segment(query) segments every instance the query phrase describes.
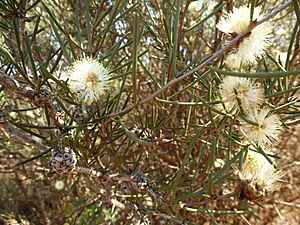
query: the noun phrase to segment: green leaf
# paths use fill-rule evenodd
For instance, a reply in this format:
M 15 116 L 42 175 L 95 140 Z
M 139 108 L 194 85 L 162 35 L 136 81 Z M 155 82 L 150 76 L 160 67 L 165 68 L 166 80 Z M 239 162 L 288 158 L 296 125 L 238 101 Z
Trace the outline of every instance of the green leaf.
M 178 44 L 179 20 L 180 16 L 181 4 L 182 0 L 176 0 L 176 11 L 174 19 L 173 33 L 172 38 L 172 59 L 171 72 L 171 76 L 172 78 L 176 76 L 177 69 L 176 66 L 177 58 Z
M 26 31 L 24 35 L 25 39 L 25 43 L 27 44 L 25 44 L 27 52 L 29 57 L 29 61 L 31 66 L 33 76 L 35 81 L 37 82 L 38 79 L 37 75 L 37 71 L 33 58 L 30 46 L 30 42 L 27 34 Z
M 139 25 L 139 17 L 137 13 L 135 13 L 134 16 L 133 35 L 134 39 L 133 44 L 133 61 L 132 65 L 133 69 L 132 77 L 133 91 L 133 102 L 136 103 L 137 103 L 138 99 L 138 95 L 137 90 L 138 90 L 137 85 L 137 69 L 138 57 L 138 53 L 139 37 L 138 27 Z
M 20 162 L 16 164 L 15 163 L 15 167 L 16 167 L 26 164 L 39 158 L 45 155 L 51 151 L 52 150 L 50 147 L 49 149 L 41 153 L 30 158 Z
M 52 20 L 50 16 L 50 23 L 57 39 L 59 43 L 62 50 L 64 56 L 68 63 L 71 64 L 72 62 L 71 57 L 70 57 L 62 38 L 57 29 L 55 24 Z
M 222 103 L 224 101 L 219 100 L 215 100 L 210 102 L 184 102 L 174 101 L 166 100 L 158 98 L 156 98 L 157 101 L 170 104 L 174 105 L 183 106 L 202 106 L 218 104 Z
M 223 3 L 218 6 L 219 7 L 214 8 L 214 10 L 203 19 L 197 22 L 186 30 L 186 32 L 189 32 L 195 29 L 195 28 L 203 23 L 211 17 L 222 9 L 226 4 L 226 2 L 223 2 Z
M 296 39 L 297 32 L 299 27 L 298 22 L 296 22 L 291 36 L 288 48 L 285 64 L 285 69 L 288 70 L 289 66 L 289 62 L 291 54 L 292 54 L 292 50 L 294 45 L 294 43 Z
M 289 71 L 283 72 L 285 71 L 275 72 L 235 72 L 223 70 L 213 67 L 206 67 L 209 69 L 216 72 L 224 75 L 240 77 L 255 78 L 267 79 L 274 78 L 284 77 L 289 76 L 296 75 L 296 76 L 300 74 L 300 70 Z
M 106 24 L 106 25 L 103 32 L 102 31 L 102 36 L 101 38 L 99 34 L 99 38 L 97 40 L 93 55 L 96 55 L 98 51 L 99 51 L 101 46 L 104 41 L 107 34 L 115 20 L 115 18 L 117 14 L 119 11 L 120 5 L 122 2 L 122 0 L 117 0 L 114 4 L 109 20 Z
M 299 0 L 292 0 L 293 2 L 294 9 L 297 17 L 297 21 L 299 28 L 300 26 L 300 11 L 299 4 Z
M 175 196 L 177 187 L 179 184 L 181 180 L 181 178 L 184 172 L 184 169 L 191 154 L 199 138 L 201 137 L 202 133 L 203 132 L 198 132 L 192 139 L 190 144 L 185 155 L 184 159 L 182 161 L 179 169 L 170 187 L 172 190 L 174 196 Z
M 28 76 L 24 70 L 22 70 L 11 54 L 5 47 L 0 45 L 0 53 L 7 57 L 12 64 L 14 65 L 17 70 L 28 83 L 32 85 L 30 86 L 34 86 L 34 84 L 29 80 Z
M 212 224 L 214 225 L 218 225 L 218 224 L 213 214 L 213 213 L 208 211 L 208 215 L 210 216 Z
M 85 8 L 85 14 L 86 20 L 85 18 L 86 26 L 86 30 L 88 41 L 88 52 L 91 53 L 92 53 L 93 49 L 92 36 L 91 23 L 90 6 L 90 0 L 84 0 Z
M 218 183 L 227 178 L 231 175 L 229 174 L 230 175 L 220 176 L 224 173 L 230 168 L 232 164 L 239 160 L 240 156 L 240 155 L 244 153 L 244 149 L 243 149 L 224 165 L 224 167 L 214 174 L 212 179 L 213 183 L 214 184 Z M 175 202 L 177 202 L 185 200 L 189 198 L 202 196 L 201 195 L 208 189 L 208 184 L 205 184 L 204 186 L 193 192 L 187 193 L 185 193 L 179 196 L 175 199 Z
M 77 41 L 81 47 L 82 39 L 81 30 L 80 23 L 79 8 L 79 0 L 76 0 L 75 5 L 75 19 L 76 29 L 77 37 Z
M 56 83 L 62 88 L 67 91 L 69 91 L 69 87 L 68 86 L 64 84 L 65 83 L 56 78 L 42 65 L 41 64 L 40 68 L 44 74 L 44 76 L 51 79 Z
M 287 93 L 296 91 L 300 89 L 300 86 L 294 86 L 296 87 L 292 87 L 292 88 L 281 91 L 278 91 L 274 93 L 266 95 L 265 97 L 268 98 L 276 97 L 282 95 L 286 94 Z
M 52 12 L 42 0 L 42 3 L 47 12 L 49 16 L 49 20 L 56 37 L 57 38 L 59 42 L 65 57 L 68 62 L 69 63 L 70 63 L 75 60 L 71 60 L 70 56 L 67 50 L 66 45 L 63 40 L 62 36 L 60 35 L 59 30 L 66 38 L 68 43 L 72 54 L 74 59 L 78 58 L 74 48 L 75 46 L 81 49 L 81 46 L 80 46 L 76 43 L 68 32 L 67 30 L 62 27 L 61 23 L 58 22 Z
M 253 214 L 253 211 L 251 210 L 216 210 L 206 209 L 202 209 L 196 208 L 198 209 L 187 207 L 184 208 L 188 211 L 195 212 L 199 212 L 211 214 L 213 213 L 214 214 Z
M 151 146 L 154 144 L 151 142 L 145 141 L 140 139 L 129 130 L 128 129 L 121 121 L 120 117 L 118 117 L 120 123 L 122 127 L 127 135 L 128 136 L 135 142 L 137 142 L 139 144 L 146 146 Z

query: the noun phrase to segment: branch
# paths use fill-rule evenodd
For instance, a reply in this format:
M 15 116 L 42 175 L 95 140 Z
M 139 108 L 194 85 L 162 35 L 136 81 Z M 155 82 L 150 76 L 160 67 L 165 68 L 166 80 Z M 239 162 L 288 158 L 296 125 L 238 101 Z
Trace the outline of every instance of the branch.
M 12 91 L 17 94 L 27 98 L 33 102 L 36 106 L 40 107 L 48 105 L 51 103 L 50 92 L 45 89 L 34 90 L 34 89 L 25 85 L 21 85 L 17 80 L 11 77 L 1 70 L 0 73 L 0 80 L 2 85 L 6 88 Z
M 27 98 L 37 106 L 40 107 L 46 106 L 49 110 L 50 112 L 50 116 L 55 126 L 58 128 L 59 138 L 61 138 L 60 131 L 61 125 L 55 117 L 57 113 L 57 111 L 53 105 L 51 99 L 50 93 L 48 90 L 44 89 L 35 90 L 32 88 L 24 85 L 20 85 L 18 81 L 14 79 L 1 70 L 0 73 L 0 81 L 3 86 L 17 94 Z
M 22 141 L 24 141 L 38 149 L 40 151 L 49 151 L 49 147 L 46 146 L 40 143 L 33 139 L 29 136 L 18 129 L 6 120 L 6 116 L 11 112 L 11 108 L 7 107 L 3 109 L 0 109 L 0 127 L 1 127 L 7 132 L 14 135 L 16 138 Z
M 233 39 L 226 45 L 221 49 L 214 53 L 212 56 L 196 67 L 188 72 L 182 75 L 180 75 L 170 81 L 164 86 L 150 95 L 144 99 L 133 105 L 129 106 L 126 108 L 118 112 L 107 115 L 110 118 L 125 114 L 138 106 L 151 101 L 156 97 L 180 81 L 192 75 L 196 72 L 202 69 L 207 66 L 211 65 L 215 59 L 216 59 L 229 50 L 238 43 L 238 42 L 249 34 L 249 32 L 259 25 L 267 21 L 278 13 L 280 12 L 289 6 L 292 2 L 292 0 L 288 0 L 287 2 L 273 10 L 272 12 L 264 17 L 260 20 L 255 22 L 255 21 L 249 26 L 247 30 L 241 33 Z
M 48 147 L 36 141 L 27 135 L 16 128 L 8 122 L 6 121 L 1 122 L 0 120 L 0 126 L 4 128 L 5 130 L 11 134 L 12 134 L 17 138 L 22 141 L 28 142 L 27 143 L 32 145 L 40 151 L 43 150 L 45 151 L 49 149 Z
M 163 205 L 167 205 L 166 200 L 162 199 L 164 198 L 155 192 L 149 183 L 150 183 L 150 180 L 149 180 L 140 173 L 138 173 L 135 175 L 127 176 L 129 175 L 112 174 L 110 175 L 96 171 L 95 170 L 91 168 L 77 166 L 73 171 L 75 173 L 80 173 L 93 176 L 94 177 L 99 179 L 103 179 L 107 181 L 127 182 L 131 184 L 134 189 L 139 192 L 144 191 L 148 193 L 151 196 L 158 202 Z
M 17 94 L 21 95 L 22 96 L 30 99 L 34 99 L 35 92 L 32 88 L 20 85 L 16 80 L 6 74 L 2 71 L 0 71 L 0 76 L 1 86 L 2 84 L 5 88 L 9 89 Z

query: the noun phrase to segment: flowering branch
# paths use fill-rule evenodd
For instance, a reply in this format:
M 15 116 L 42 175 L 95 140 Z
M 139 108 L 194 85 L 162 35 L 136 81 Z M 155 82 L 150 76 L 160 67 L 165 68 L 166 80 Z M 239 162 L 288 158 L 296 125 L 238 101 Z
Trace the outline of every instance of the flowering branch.
M 237 44 L 238 42 L 249 34 L 249 32 L 259 25 L 267 21 L 274 16 L 285 9 L 292 4 L 292 0 L 288 0 L 287 2 L 273 10 L 271 13 L 265 16 L 260 20 L 259 21 L 255 21 L 243 32 L 238 35 L 234 38 L 226 45 L 222 48 L 213 54 L 212 56 L 196 67 L 188 72 L 182 75 L 178 74 L 177 77 L 168 82 L 167 84 L 144 99 L 118 112 L 107 115 L 109 118 L 114 117 L 125 114 L 138 106 L 151 101 L 156 97 L 180 81 L 192 75 L 196 72 L 204 68 L 213 64 L 214 60 L 218 58 Z

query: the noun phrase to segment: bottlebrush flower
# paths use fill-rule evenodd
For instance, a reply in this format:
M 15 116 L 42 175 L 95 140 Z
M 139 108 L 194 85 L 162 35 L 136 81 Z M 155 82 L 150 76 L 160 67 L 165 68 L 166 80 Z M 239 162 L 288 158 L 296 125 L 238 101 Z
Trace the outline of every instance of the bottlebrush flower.
M 224 78 L 222 83 L 220 85 L 220 93 L 223 101 L 224 101 L 226 109 L 230 111 L 232 110 L 235 111 L 239 110 L 239 101 L 244 112 L 251 111 L 251 108 L 255 107 L 261 103 L 263 99 L 263 90 L 259 86 L 255 84 L 253 80 L 247 78 L 235 77 L 228 76 Z
M 275 166 L 275 161 L 271 162 L 270 163 L 266 157 L 259 153 L 253 151 L 249 151 L 242 166 L 242 170 L 238 172 L 239 178 L 241 181 L 241 196 L 249 200 L 257 200 L 262 201 L 272 192 L 279 186 L 277 182 L 283 175 L 281 171 L 275 169 L 274 164 Z M 271 160 L 273 158 L 269 157 Z
M 270 22 L 265 22 L 252 29 L 248 36 L 240 40 L 237 47 L 228 57 L 227 61 L 228 65 L 232 67 L 236 67 L 242 65 L 252 64 L 255 63 L 257 58 L 264 54 L 266 48 L 270 45 L 270 41 L 272 26 Z M 217 28 L 223 32 L 230 35 L 234 37 L 247 30 L 251 23 L 250 16 L 250 7 L 242 6 L 238 8 L 234 7 L 232 12 L 227 13 L 224 17 L 221 18 L 219 23 L 217 24 Z M 253 15 L 253 21 L 258 20 L 262 18 L 261 11 L 261 7 L 255 7 Z M 234 59 L 233 64 L 231 64 L 232 59 Z
M 106 93 L 109 81 L 109 76 L 107 71 L 102 64 L 93 59 L 88 58 L 84 58 L 74 63 L 71 67 L 68 72 L 68 83 L 70 87 L 71 91 L 78 93 L 81 99 L 88 104 L 90 104 L 95 101 L 99 99 L 102 95 Z
M 270 110 L 268 108 L 265 108 L 261 109 L 255 109 L 250 112 L 247 116 L 250 120 L 258 124 L 257 125 L 257 126 L 253 124 L 250 124 L 244 121 L 240 128 L 246 141 L 253 142 L 257 145 L 262 147 L 266 146 L 270 146 L 273 142 L 277 140 L 282 129 L 281 123 L 279 117 L 275 114 L 269 115 Z

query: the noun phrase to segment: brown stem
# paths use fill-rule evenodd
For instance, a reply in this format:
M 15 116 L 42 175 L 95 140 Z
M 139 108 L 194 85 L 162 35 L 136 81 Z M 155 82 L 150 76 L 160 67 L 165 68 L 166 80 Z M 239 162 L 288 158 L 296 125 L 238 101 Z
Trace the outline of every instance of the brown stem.
M 35 91 L 31 88 L 24 86 L 20 85 L 17 81 L 6 74 L 2 71 L 0 71 L 0 80 L 2 85 L 8 89 L 9 89 L 17 94 L 18 94 L 24 97 L 31 99 L 31 100 L 34 99 Z
M 0 71 L 0 81 L 3 86 L 17 94 L 27 98 L 37 106 L 40 107 L 45 106 L 49 111 L 49 115 L 52 121 L 56 127 L 57 129 L 57 135 L 59 143 L 59 145 L 63 146 L 64 144 L 63 138 L 61 134 L 61 130 L 62 126 L 59 122 L 56 117 L 57 111 L 52 103 L 50 95 L 46 90 L 43 94 L 39 88 L 39 90 L 35 90 L 32 88 L 24 85 L 20 85 L 17 80 L 14 79 L 1 70 Z
M 22 141 L 28 142 L 27 143 L 32 145 L 36 148 L 41 151 L 42 150 L 44 151 L 49 149 L 48 147 L 36 141 L 30 137 L 19 130 L 8 122 L 6 121 L 2 121 L 1 123 L 0 121 L 0 126 L 4 128 L 5 130 L 11 134 L 12 134 L 17 138 Z
M 184 8 L 181 10 L 179 20 L 178 38 L 178 43 L 182 43 L 181 42 L 183 38 L 183 25 L 184 19 L 186 15 L 186 13 L 190 4 L 191 0 L 187 0 Z
M 221 40 L 221 36 L 219 35 L 219 31 L 216 27 L 215 25 L 214 43 L 213 44 L 213 52 L 215 52 L 219 47 Z M 216 20 L 215 18 L 215 24 L 216 26 L 219 22 L 222 12 L 223 11 L 220 11 L 216 13 L 215 16 Z M 218 4 L 214 7 L 216 8 L 220 6 L 223 2 L 223 0 L 220 0 Z
M 104 178 L 105 180 L 121 182 L 125 182 L 134 183 L 134 181 L 131 176 L 125 175 L 115 174 L 107 175 L 100 172 L 98 172 L 91 168 L 83 167 L 76 167 L 74 171 L 72 172 L 79 173 L 90 175 L 96 178 Z M 165 200 L 159 195 L 150 187 L 146 188 L 144 190 L 158 202 L 161 204 L 165 205 L 167 204 Z M 136 190 L 139 191 L 141 190 Z

